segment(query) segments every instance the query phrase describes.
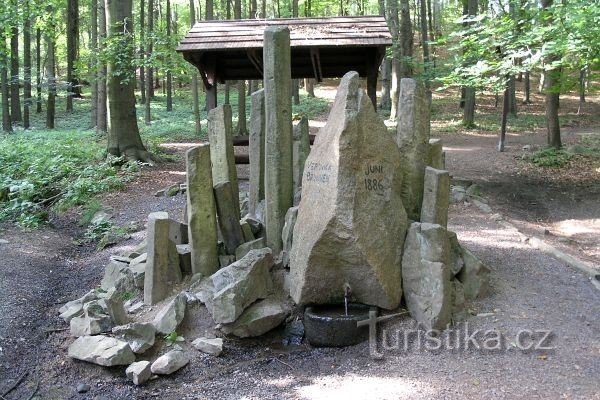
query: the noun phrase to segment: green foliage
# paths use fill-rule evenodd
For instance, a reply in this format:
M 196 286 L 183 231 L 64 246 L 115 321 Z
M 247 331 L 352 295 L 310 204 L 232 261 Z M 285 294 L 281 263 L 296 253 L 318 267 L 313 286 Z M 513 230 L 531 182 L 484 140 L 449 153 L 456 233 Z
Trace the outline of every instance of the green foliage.
M 169 335 L 164 336 L 164 338 L 167 344 L 167 346 L 171 346 L 178 342 L 184 341 L 184 339 L 183 337 L 178 335 L 176 331 L 174 331 L 168 334 Z
M 536 165 L 540 167 L 562 167 L 569 161 L 574 157 L 567 152 L 563 150 L 557 150 L 554 148 L 547 148 L 542 150 L 537 151 L 532 154 L 527 156 L 527 160 Z
M 0 220 L 14 220 L 27 227 L 36 227 L 48 218 L 48 211 L 63 211 L 73 206 L 84 204 L 97 194 L 122 188 L 126 177 L 112 159 L 106 159 L 104 148 L 91 133 L 68 131 L 55 131 L 40 133 L 22 133 L 5 137 L 0 140 L 0 186 L 9 188 L 8 201 L 0 203 Z
M 327 109 L 328 105 L 328 100 L 316 97 L 312 98 L 305 95 L 301 95 L 300 100 L 300 104 L 297 105 L 293 105 L 292 110 L 294 119 L 299 119 L 304 116 L 309 119 L 313 119 L 317 116 L 323 113 Z

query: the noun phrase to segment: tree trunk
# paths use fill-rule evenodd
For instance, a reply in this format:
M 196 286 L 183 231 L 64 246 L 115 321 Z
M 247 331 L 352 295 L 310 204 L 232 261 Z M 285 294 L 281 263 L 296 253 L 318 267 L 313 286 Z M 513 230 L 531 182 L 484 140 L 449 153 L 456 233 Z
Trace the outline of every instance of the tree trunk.
M 527 71 L 524 74 L 524 79 L 523 84 L 524 88 L 524 98 L 522 103 L 525 104 L 529 104 L 531 103 L 530 98 L 531 87 L 530 78 L 530 73 L 531 72 Z
M 421 0 L 421 17 L 420 22 L 421 34 L 422 48 L 424 67 L 425 80 L 424 81 L 427 92 L 429 93 L 431 74 L 430 69 L 431 69 L 429 53 L 428 25 L 427 22 L 427 4 L 426 0 Z
M 169 66 L 166 75 L 166 95 L 167 99 L 166 109 L 169 113 L 173 110 L 172 87 L 172 73 Z M 172 39 L 171 38 L 171 1 L 167 0 L 166 5 L 166 31 L 168 40 Z
M 442 9 L 441 0 L 434 0 L 433 7 L 433 20 L 435 35 L 436 38 L 440 38 L 442 36 L 441 21 Z
M 151 125 L 151 101 L 154 95 L 154 82 L 153 69 L 150 65 L 146 65 L 146 90 L 145 113 L 145 125 Z M 151 57 L 153 50 L 153 42 L 152 38 L 154 26 L 154 0 L 148 0 L 148 5 L 147 16 L 148 20 L 147 29 L 148 36 L 146 51 L 147 56 Z
M 8 60 L 6 56 L 8 53 L 5 44 L 6 41 L 2 31 L 0 31 L 0 83 L 1 89 L 2 111 L 2 130 L 8 133 L 12 132 L 12 125 L 9 104 L 9 93 L 8 66 Z
M 56 69 L 55 64 L 55 54 L 54 31 L 54 27 L 50 25 L 46 34 L 47 54 L 46 73 L 48 85 L 46 120 L 46 125 L 47 129 L 55 129 L 55 112 L 56 90 L 56 80 L 55 73 Z
M 32 70 L 31 66 L 32 62 L 31 49 L 31 27 L 30 4 L 28 0 L 24 2 L 23 44 L 24 48 L 23 62 L 24 74 L 24 99 L 23 122 L 24 129 L 30 129 L 30 114 L 32 102 L 32 93 L 31 74 Z
M 500 136 L 498 146 L 498 151 L 503 152 L 504 150 L 506 133 L 507 123 L 507 119 L 509 111 L 510 95 L 510 89 L 508 85 L 504 91 L 503 104 L 501 119 L 501 123 Z
M 140 136 L 137 121 L 135 103 L 135 70 L 132 65 L 124 63 L 117 66 L 114 55 L 110 55 L 108 66 L 108 93 L 109 127 L 107 145 L 108 153 L 115 156 L 126 156 L 127 158 L 145 161 L 152 161 L 152 156 L 146 151 Z M 121 44 L 116 48 L 121 52 L 120 57 L 133 60 L 134 56 L 132 17 L 132 0 L 105 0 L 109 38 Z
M 146 101 L 146 95 L 145 72 L 144 62 L 145 58 L 145 10 L 145 0 L 140 0 L 140 15 L 139 19 L 140 29 L 140 41 L 139 54 L 141 65 L 139 71 L 140 81 L 140 85 L 141 103 L 145 105 Z
M 561 77 L 561 70 L 557 67 L 546 69 L 544 75 L 545 76 L 544 83 L 545 102 L 547 125 L 547 135 L 548 145 L 558 149 L 562 147 L 559 117 L 558 113 L 559 109 L 560 83 Z M 547 56 L 545 64 L 548 66 L 552 65 L 554 61 L 557 61 L 558 55 L 551 54 Z M 541 3 L 543 8 L 548 12 L 553 3 L 553 0 L 542 0 Z M 545 22 L 550 25 L 555 21 L 552 15 Z M 553 40 L 553 38 L 548 38 L 548 40 Z
M 19 59 L 19 29 L 16 20 L 12 27 L 11 44 L 11 76 L 10 81 L 11 103 L 11 122 L 22 122 L 22 117 L 20 95 L 20 82 Z M 14 0 L 13 5 L 15 12 L 18 12 L 18 3 Z
M 75 62 L 77 58 L 79 27 L 79 7 L 78 0 L 68 0 L 67 11 L 67 93 L 66 111 L 73 111 L 73 97 L 81 97 L 76 71 Z
M 390 30 L 394 44 L 392 57 L 391 88 L 390 94 L 391 100 L 390 120 L 395 121 L 397 116 L 399 89 L 400 62 L 402 55 L 401 45 L 402 47 L 401 39 L 399 33 L 400 29 L 398 11 L 398 4 L 397 0 L 387 0 L 387 23 L 390 29 Z
M 435 34 L 433 27 L 433 21 L 432 4 L 431 0 L 427 0 L 426 9 L 427 7 L 427 15 L 428 25 L 429 37 L 431 41 L 434 41 L 436 37 Z
M 588 67 L 587 65 L 580 69 L 579 82 L 579 98 L 578 115 L 583 107 L 583 106 L 586 102 L 587 75 Z
M 464 94 L 463 125 L 467 128 L 474 128 L 475 106 L 476 103 L 475 98 L 475 88 L 471 87 L 464 87 Z M 466 6 L 463 10 L 466 15 L 473 16 L 477 15 L 478 5 L 477 0 L 464 0 Z
M 98 103 L 97 112 L 98 118 L 96 126 L 97 133 L 106 133 L 108 129 L 107 91 L 107 69 L 104 61 L 100 61 L 98 65 Z M 99 18 L 99 51 L 103 51 L 105 47 L 105 41 L 107 34 L 106 5 L 104 0 L 99 0 L 98 16 Z
M 400 76 L 399 78 L 412 77 L 413 75 L 412 59 L 413 55 L 413 35 L 412 24 L 410 14 L 409 0 L 400 0 L 400 15 L 399 38 L 401 43 L 400 48 L 400 68 L 399 72 Z
M 236 131 L 238 135 L 242 136 L 247 134 L 246 111 L 246 81 L 242 79 L 237 82 L 238 104 L 238 123 Z M 241 0 L 235 0 L 234 5 L 234 18 L 239 20 L 243 17 L 241 12 L 242 8 L 241 4 Z
M 98 60 L 96 55 L 98 47 L 98 0 L 91 0 L 91 28 L 90 49 L 92 69 L 95 70 L 98 64 Z M 91 87 L 91 96 L 92 100 L 91 105 L 91 127 L 94 128 L 97 126 L 98 112 L 98 83 L 97 74 L 94 75 L 97 75 L 92 78 Z
M 42 113 L 42 83 L 41 60 L 41 48 L 42 44 L 41 41 L 42 33 L 40 28 L 37 28 L 36 31 L 36 113 Z
M 508 97 L 509 107 L 508 105 L 509 112 L 513 117 L 517 117 L 517 111 L 516 88 L 516 80 L 514 75 L 509 76 L 508 85 Z
M 385 57 L 382 62 L 381 69 L 382 92 L 380 108 L 384 110 L 389 110 L 391 106 L 390 90 L 391 82 L 391 60 L 389 57 Z M 378 7 L 379 15 L 386 17 L 385 0 L 378 0 Z
M 195 136 L 201 136 L 201 129 L 200 106 L 199 102 L 198 77 L 198 73 L 195 67 L 192 74 L 191 85 L 191 90 L 193 102 L 193 112 L 195 124 Z M 189 0 L 190 16 L 190 27 L 193 27 L 196 22 L 196 14 L 194 0 Z M 209 8 L 208 3 L 213 1 L 211 0 L 207 0 L 207 16 Z M 212 16 L 212 5 L 210 8 L 211 18 Z M 207 107 L 208 107 L 208 102 L 206 103 Z

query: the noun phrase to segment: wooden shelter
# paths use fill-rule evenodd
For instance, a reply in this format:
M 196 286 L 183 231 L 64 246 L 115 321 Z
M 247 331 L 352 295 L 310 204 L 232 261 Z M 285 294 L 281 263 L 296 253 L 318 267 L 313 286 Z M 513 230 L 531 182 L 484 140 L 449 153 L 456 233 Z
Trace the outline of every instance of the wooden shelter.
M 205 21 L 196 23 L 179 45 L 177 51 L 181 52 L 186 60 L 198 68 L 207 92 L 207 98 L 209 109 L 216 106 L 217 83 L 222 83 L 228 80 L 259 80 L 263 78 L 263 33 L 266 26 L 287 26 L 290 30 L 291 62 L 291 78 L 315 78 L 318 82 L 325 78 L 340 77 L 349 71 L 357 71 L 361 77 L 367 77 L 367 93 L 376 106 L 376 89 L 378 70 L 385 53 L 385 49 L 393 43 L 385 18 L 381 16 L 359 16 L 352 17 L 276 19 Z

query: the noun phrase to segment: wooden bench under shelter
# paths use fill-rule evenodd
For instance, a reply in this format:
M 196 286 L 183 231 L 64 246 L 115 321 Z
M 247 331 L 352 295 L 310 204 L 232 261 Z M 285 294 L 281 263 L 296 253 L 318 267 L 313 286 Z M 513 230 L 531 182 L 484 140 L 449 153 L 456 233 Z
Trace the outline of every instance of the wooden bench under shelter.
M 291 63 L 291 74 L 293 79 L 314 78 L 319 82 L 324 78 L 341 77 L 349 71 L 357 71 L 361 77 L 367 77 L 367 93 L 376 107 L 376 90 L 378 71 L 387 47 L 392 45 L 391 33 L 383 16 L 357 16 L 351 17 L 229 20 L 197 22 L 178 46 L 177 51 L 182 53 L 185 59 L 198 68 L 206 89 L 208 108 L 211 109 L 217 106 L 217 84 L 230 80 L 263 80 L 263 33 L 267 26 L 287 26 L 290 31 Z

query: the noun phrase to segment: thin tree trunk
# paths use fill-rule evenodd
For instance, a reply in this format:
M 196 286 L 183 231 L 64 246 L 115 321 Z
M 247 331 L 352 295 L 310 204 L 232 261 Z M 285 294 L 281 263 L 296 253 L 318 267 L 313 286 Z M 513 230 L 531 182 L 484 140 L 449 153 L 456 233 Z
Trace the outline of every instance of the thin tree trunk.
M 474 87 L 464 87 L 464 98 L 463 121 L 463 125 L 467 128 L 471 128 L 475 125 L 474 121 L 475 115 L 475 92 L 476 92 Z M 466 0 L 466 7 L 464 10 L 466 15 L 473 16 L 477 15 L 478 5 L 477 0 Z
M 146 150 L 141 140 L 137 123 L 135 100 L 135 71 L 134 67 L 130 65 L 121 65 L 116 70 L 114 59 L 109 58 L 108 71 L 108 103 L 110 124 L 107 139 L 107 150 L 109 154 L 116 156 L 126 156 L 127 158 L 145 161 L 152 161 L 152 157 Z M 127 53 L 122 55 L 128 59 L 134 59 L 133 27 L 131 26 L 132 16 L 132 0 L 105 0 L 110 39 L 120 43 L 120 48 Z
M 98 47 L 98 0 L 91 0 L 91 34 L 90 47 L 92 70 L 96 70 L 98 63 L 97 57 L 96 55 Z M 98 114 L 98 83 L 97 74 L 94 74 L 91 84 L 91 95 L 92 99 L 91 106 L 91 124 L 92 128 L 95 128 L 97 124 Z
M 402 57 L 402 52 L 401 48 L 402 46 L 401 39 L 399 34 L 400 30 L 400 23 L 398 13 L 398 2 L 395 0 L 387 0 L 387 22 L 395 45 L 393 49 L 392 69 L 391 76 L 392 80 L 391 85 L 391 101 L 390 120 L 395 121 L 397 116 L 399 90 L 400 68 L 400 61 Z
M 545 77 L 544 82 L 545 102 L 547 126 L 547 135 L 548 145 L 558 149 L 562 147 L 561 138 L 560 125 L 558 112 L 559 108 L 560 84 L 561 72 L 560 68 L 552 68 L 546 70 L 544 74 Z M 554 0 L 542 0 L 541 3 L 543 8 L 547 10 L 552 6 Z M 546 61 L 546 65 L 551 65 L 558 57 L 555 55 L 549 55 Z M 554 19 L 551 17 L 546 20 L 546 24 L 552 24 Z
M 517 111 L 516 88 L 516 80 L 514 75 L 509 76 L 508 84 L 509 112 L 513 117 L 517 117 Z
M 195 124 L 195 132 L 196 136 L 201 136 L 201 129 L 200 106 L 199 102 L 198 77 L 198 73 L 195 68 L 192 74 L 191 86 L 191 90 L 193 102 L 193 112 Z M 194 0 L 189 0 L 190 16 L 190 27 L 193 27 L 196 22 L 196 14 Z M 213 0 L 207 0 L 207 5 L 206 9 L 208 13 L 208 2 Z M 210 7 L 211 12 L 212 14 L 212 7 Z
M 166 95 L 167 99 L 166 110 L 169 112 L 173 110 L 172 87 L 172 73 L 169 67 L 166 74 Z M 167 0 L 166 5 L 166 25 L 167 37 L 169 41 L 171 38 L 171 1 Z
M 23 63 L 24 73 L 24 99 L 23 122 L 24 129 L 30 129 L 30 114 L 32 102 L 32 93 L 31 74 L 32 70 L 31 66 L 32 62 L 31 49 L 31 28 L 30 5 L 29 0 L 25 0 L 24 3 L 23 43 L 24 49 Z
M 246 111 L 246 81 L 242 79 L 237 82 L 238 104 L 238 123 L 236 131 L 238 135 L 242 136 L 247 134 Z M 234 18 L 238 20 L 242 18 L 242 9 L 241 0 L 235 0 L 234 5 Z
M 579 78 L 579 98 L 578 115 L 583 107 L 583 106 L 586 102 L 587 75 L 588 67 L 587 65 L 582 68 L 581 67 Z
M 48 85 L 46 120 L 46 125 L 47 129 L 55 129 L 55 115 L 56 83 L 55 70 L 56 72 L 55 61 L 54 27 L 51 26 L 46 34 L 47 54 L 47 64 L 46 73 Z M 50 14 L 53 11 L 49 11 Z
M 300 104 L 300 97 L 299 88 L 300 84 L 299 83 L 299 79 L 293 79 L 292 82 L 292 92 L 293 104 L 297 105 Z M 299 14 L 299 9 L 298 0 L 293 0 L 291 1 L 292 11 L 292 17 L 294 18 L 298 18 Z
M 413 35 L 412 24 L 410 14 L 409 0 L 400 0 L 400 10 L 399 33 L 399 39 L 401 43 L 400 48 L 400 68 L 399 72 L 400 76 L 399 78 L 412 77 L 413 75 L 412 59 L 413 55 Z
M 154 91 L 154 82 L 153 69 L 149 64 L 146 68 L 146 90 L 145 113 L 145 124 L 150 126 L 151 122 L 151 101 L 153 97 Z M 148 18 L 147 31 L 149 37 L 147 43 L 146 54 L 150 57 L 153 51 L 153 42 L 152 38 L 154 26 L 154 0 L 148 0 L 148 4 L 147 17 Z
M 507 123 L 507 119 L 509 111 L 510 95 L 510 88 L 507 86 L 504 92 L 503 103 L 501 118 L 501 127 L 498 148 L 499 153 L 504 151 Z
M 527 71 L 524 74 L 524 79 L 523 83 L 524 89 L 524 95 L 523 104 L 529 104 L 531 103 L 530 98 L 531 87 L 530 78 L 530 73 L 531 72 Z
M 428 27 L 427 20 L 427 4 L 426 0 L 421 0 L 421 20 L 420 20 L 422 48 L 424 67 L 425 80 L 424 82 L 428 93 L 429 93 L 430 83 L 430 68 L 431 70 L 429 51 Z
M 441 19 L 442 9 L 441 0 L 434 0 L 433 9 L 433 20 L 435 35 L 436 38 L 440 38 L 442 35 L 441 23 Z
M 42 34 L 41 29 L 37 27 L 36 32 L 36 113 L 42 113 L 42 83 L 41 60 L 41 53 L 42 39 L 41 41 Z
M 144 104 L 146 103 L 146 95 L 145 72 L 144 62 L 145 58 L 145 0 L 140 0 L 140 15 L 139 19 L 140 29 L 140 41 L 139 54 L 141 65 L 139 71 L 140 81 L 140 85 L 141 103 Z
M 7 52 L 5 46 L 6 39 L 2 36 L 3 32 L 0 31 L 0 79 L 2 107 L 2 130 L 8 133 L 12 132 L 12 125 L 9 104 L 9 85 L 7 64 L 8 66 Z
M 78 0 L 68 0 L 67 13 L 67 94 L 66 111 L 73 111 L 73 97 L 81 97 L 80 91 L 78 87 L 78 80 L 76 76 L 76 71 L 75 62 L 77 55 L 79 28 L 79 7 Z
M 427 7 L 428 27 L 429 33 L 429 37 L 431 41 L 434 41 L 436 37 L 435 34 L 433 27 L 432 3 L 431 0 L 427 0 L 426 9 Z
M 106 133 L 108 129 L 107 91 L 107 69 L 106 65 L 103 61 L 99 61 L 98 68 L 98 112 L 97 110 L 98 118 L 96 128 L 97 132 L 102 133 Z M 104 0 L 99 0 L 98 16 L 99 18 L 99 51 L 103 51 L 105 46 L 105 40 L 107 35 L 106 4 Z
M 384 110 L 389 110 L 391 106 L 390 88 L 391 84 L 391 60 L 389 57 L 385 57 L 382 62 L 381 69 L 382 91 L 380 108 Z M 378 0 L 379 15 L 386 17 L 385 0 Z
M 12 28 L 11 43 L 11 83 L 10 87 L 11 97 L 11 118 L 12 122 L 22 122 L 22 117 L 20 95 L 20 82 L 19 59 L 19 31 L 18 24 L 14 23 Z M 15 12 L 18 12 L 18 5 L 17 1 L 13 1 L 13 5 Z

